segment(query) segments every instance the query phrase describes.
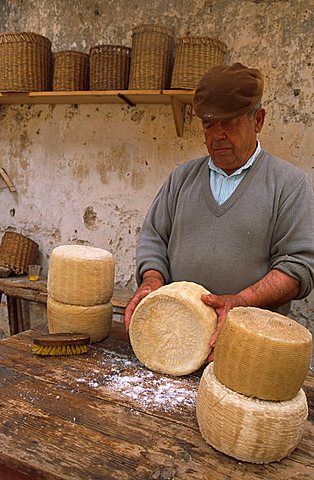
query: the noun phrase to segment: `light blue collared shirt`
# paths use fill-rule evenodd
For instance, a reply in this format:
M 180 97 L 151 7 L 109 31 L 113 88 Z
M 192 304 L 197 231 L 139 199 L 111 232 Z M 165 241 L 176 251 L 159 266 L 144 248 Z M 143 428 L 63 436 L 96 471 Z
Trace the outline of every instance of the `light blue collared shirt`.
M 244 165 L 228 176 L 225 172 L 214 164 L 213 160 L 209 156 L 209 163 L 208 161 L 210 176 L 210 185 L 212 193 L 214 197 L 218 204 L 224 203 L 232 194 L 243 179 L 251 166 L 254 162 L 261 150 L 260 142 L 257 139 L 257 146 L 253 154 Z

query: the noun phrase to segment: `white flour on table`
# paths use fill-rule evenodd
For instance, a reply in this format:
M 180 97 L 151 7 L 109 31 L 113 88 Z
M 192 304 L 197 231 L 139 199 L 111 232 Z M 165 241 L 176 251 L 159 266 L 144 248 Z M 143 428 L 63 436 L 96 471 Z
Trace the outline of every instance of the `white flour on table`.
M 129 358 L 112 353 L 104 350 L 101 355 L 103 359 L 99 361 L 99 368 L 92 370 L 90 374 L 76 380 L 78 383 L 85 384 L 96 389 L 105 389 L 115 393 L 122 399 L 129 400 L 146 407 L 171 412 L 175 411 L 184 414 L 184 411 L 190 411 L 195 409 L 196 403 L 197 389 L 198 385 L 195 383 L 195 379 L 185 377 L 175 378 L 157 374 L 145 368 L 135 357 L 131 361 Z M 112 367 L 108 371 L 108 364 Z

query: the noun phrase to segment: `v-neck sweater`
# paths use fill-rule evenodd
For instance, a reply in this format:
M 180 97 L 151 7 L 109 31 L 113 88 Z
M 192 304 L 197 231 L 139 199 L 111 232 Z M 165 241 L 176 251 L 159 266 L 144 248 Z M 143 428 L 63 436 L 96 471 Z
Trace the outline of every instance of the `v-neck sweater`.
M 149 269 L 158 270 L 163 276 L 165 283 L 184 280 L 199 283 L 213 293 L 220 294 L 231 294 L 239 292 L 261 279 L 272 269 L 276 268 L 301 281 L 301 288 L 298 298 L 303 298 L 309 294 L 314 285 L 314 227 L 313 190 L 305 171 L 262 150 L 239 185 L 227 200 L 220 205 L 215 200 L 210 189 L 208 169 L 208 156 L 186 162 L 175 169 L 169 176 L 154 200 L 145 218 L 137 246 L 137 283 L 141 283 L 142 274 Z M 277 310 L 287 314 L 289 304 Z
M 213 161 L 209 155 L 209 163 L 208 161 L 209 169 L 210 185 L 212 193 L 217 203 L 221 204 L 226 201 L 240 183 L 258 156 L 261 151 L 260 141 L 257 141 L 257 145 L 254 152 L 244 165 L 240 167 L 231 174 L 229 175 L 219 167 L 215 165 Z

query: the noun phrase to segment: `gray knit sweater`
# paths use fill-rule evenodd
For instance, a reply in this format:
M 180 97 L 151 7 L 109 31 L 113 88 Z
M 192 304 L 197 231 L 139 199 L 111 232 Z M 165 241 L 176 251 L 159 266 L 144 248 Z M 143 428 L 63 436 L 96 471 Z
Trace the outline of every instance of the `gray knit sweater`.
M 303 298 L 309 294 L 314 285 L 314 207 L 313 190 L 308 178 L 302 170 L 262 150 L 245 177 L 233 193 L 222 205 L 218 205 L 212 195 L 209 183 L 208 156 L 189 161 L 181 165 L 171 173 L 150 207 L 142 228 L 137 247 L 137 283 L 141 284 L 141 276 L 147 270 L 152 269 L 160 271 L 166 283 L 185 280 L 199 283 L 213 293 L 220 294 L 228 294 L 237 293 L 264 277 L 271 269 L 276 268 L 301 281 L 301 288 L 298 298 Z M 287 314 L 290 304 L 276 310 Z

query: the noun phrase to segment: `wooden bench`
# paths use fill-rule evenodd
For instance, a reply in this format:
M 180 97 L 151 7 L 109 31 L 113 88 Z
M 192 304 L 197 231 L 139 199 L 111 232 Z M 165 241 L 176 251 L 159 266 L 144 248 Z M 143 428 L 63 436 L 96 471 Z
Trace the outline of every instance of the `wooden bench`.
M 47 303 L 47 277 L 42 277 L 37 281 L 30 281 L 27 276 L 14 276 L 16 277 L 0 278 L 0 301 L 2 294 L 6 294 L 7 300 L 9 326 L 11 335 L 14 335 L 25 330 L 26 326 L 23 317 L 21 302 L 23 300 L 45 304 Z M 123 315 L 126 307 L 133 295 L 133 292 L 123 287 L 115 287 L 112 299 L 111 299 L 114 314 Z

